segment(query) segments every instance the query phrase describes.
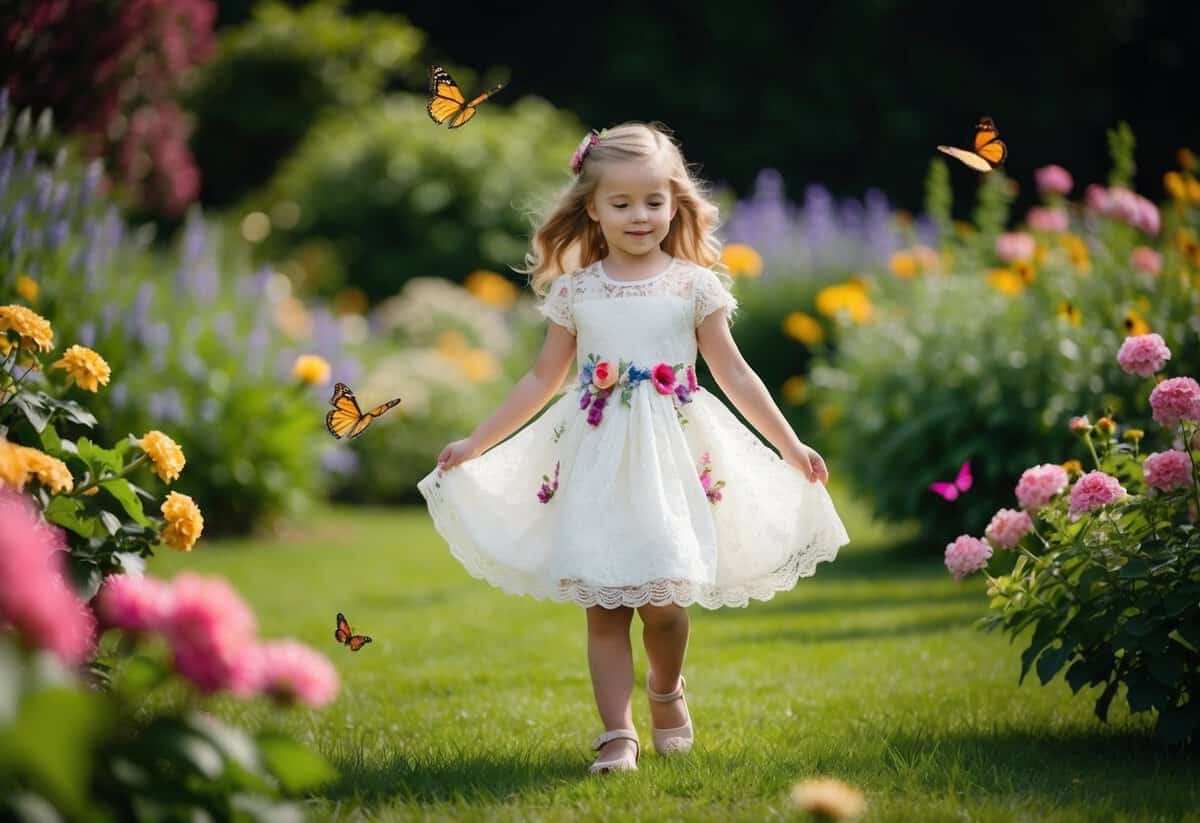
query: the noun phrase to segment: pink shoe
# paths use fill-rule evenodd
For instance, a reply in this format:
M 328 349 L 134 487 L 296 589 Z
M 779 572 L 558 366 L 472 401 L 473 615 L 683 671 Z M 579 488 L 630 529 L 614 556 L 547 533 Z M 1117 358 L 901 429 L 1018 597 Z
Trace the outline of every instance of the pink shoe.
M 627 753 L 615 759 L 605 760 L 597 760 L 589 767 L 589 773 L 598 774 L 614 771 L 632 771 L 638 769 L 637 762 L 640 757 L 640 742 L 635 729 L 613 729 L 598 735 L 592 743 L 592 749 L 597 751 L 611 740 L 620 738 L 632 740 L 635 744 L 635 753 L 632 760 Z
M 665 729 L 652 728 L 652 737 L 656 751 L 661 755 L 689 753 L 693 744 L 693 729 L 689 711 L 688 721 L 683 725 L 675 728 Z M 680 677 L 680 684 L 674 691 L 664 694 L 653 692 L 650 686 L 650 672 L 648 671 L 646 684 L 649 700 L 657 702 L 671 702 L 678 699 L 683 699 L 683 691 L 686 681 L 681 673 Z

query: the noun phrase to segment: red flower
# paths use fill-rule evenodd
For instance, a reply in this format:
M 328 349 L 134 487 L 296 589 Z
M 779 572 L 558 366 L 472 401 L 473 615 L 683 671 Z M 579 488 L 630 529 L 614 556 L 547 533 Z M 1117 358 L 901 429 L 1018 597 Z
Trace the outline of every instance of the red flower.
M 661 362 L 655 366 L 652 372 L 651 379 L 656 390 L 661 394 L 673 394 L 675 381 L 676 378 L 674 369 L 669 363 Z

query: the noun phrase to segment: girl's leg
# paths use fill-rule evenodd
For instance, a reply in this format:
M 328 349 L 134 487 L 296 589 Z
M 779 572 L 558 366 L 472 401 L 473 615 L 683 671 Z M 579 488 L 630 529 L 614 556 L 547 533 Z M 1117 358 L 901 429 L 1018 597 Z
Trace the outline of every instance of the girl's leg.
M 675 604 L 660 606 L 648 604 L 638 608 L 643 624 L 643 638 L 651 676 L 650 688 L 657 693 L 668 693 L 678 687 L 690 632 L 690 619 L 687 609 Z M 660 729 L 675 728 L 687 722 L 688 716 L 685 700 L 676 700 L 668 703 L 651 702 L 651 715 L 655 727 Z
M 606 608 L 595 606 L 587 608 L 588 638 L 588 659 L 597 707 L 606 731 L 619 728 L 634 728 L 631 707 L 631 698 L 633 686 L 633 666 L 630 634 L 633 612 L 631 607 Z M 631 756 L 637 748 L 631 740 L 617 739 L 606 743 L 597 754 L 597 758 L 608 760 L 621 755 L 624 747 Z

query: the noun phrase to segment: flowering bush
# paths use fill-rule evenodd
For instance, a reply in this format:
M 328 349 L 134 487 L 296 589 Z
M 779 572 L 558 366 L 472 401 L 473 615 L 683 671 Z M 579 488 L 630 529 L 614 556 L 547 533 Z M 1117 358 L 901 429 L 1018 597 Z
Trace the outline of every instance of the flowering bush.
M 1192 377 L 1158 378 L 1147 400 L 1167 448 L 1142 455 L 1143 429 L 1121 428 L 1108 415 L 1091 424 L 1086 417 L 1073 418 L 1068 428 L 1086 444 L 1095 468 L 1084 473 L 1081 466 L 1037 465 L 1023 471 L 1015 490 L 1020 510 L 1002 509 L 993 516 L 982 539 L 963 534 L 945 548 L 945 565 L 957 579 L 984 569 L 992 614 L 980 621 L 989 631 L 998 626 L 1015 637 L 1034 625 L 1034 636 L 1022 656 L 1021 682 L 1034 664 L 1044 686 L 1066 665 L 1065 678 L 1075 693 L 1085 685 L 1103 686 L 1094 710 L 1102 721 L 1122 682 L 1131 712 L 1157 711 L 1155 737 L 1163 742 L 1200 744 L 1200 575 L 1200 532 L 1196 527 L 1200 490 L 1200 386 Z M 1136 377 L 1152 377 L 1172 356 L 1159 334 L 1127 337 L 1116 356 L 1124 373 Z M 986 570 L 994 551 L 1019 554 L 1011 572 L 993 577 Z

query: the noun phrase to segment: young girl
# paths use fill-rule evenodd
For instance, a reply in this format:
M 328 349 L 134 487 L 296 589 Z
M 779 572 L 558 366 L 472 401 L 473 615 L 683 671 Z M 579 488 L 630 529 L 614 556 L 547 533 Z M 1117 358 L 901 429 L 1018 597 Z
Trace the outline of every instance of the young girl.
M 833 558 L 849 538 L 825 488 L 829 473 L 820 455 L 797 439 L 761 380 L 740 355 L 727 326 L 738 304 L 718 272 L 717 211 L 669 135 L 655 124 L 628 123 L 585 137 L 571 162 L 575 178 L 535 234 L 525 270 L 550 322 L 542 351 L 502 405 L 468 437 L 444 446 L 435 469 L 418 483 L 438 531 L 467 571 L 510 593 L 577 603 L 587 609 L 589 667 L 604 732 L 595 739 L 592 772 L 637 768 L 641 745 L 630 712 L 633 674 L 630 628 L 634 608 L 642 617 L 653 740 L 659 754 L 688 752 L 694 737 L 681 674 L 689 633 L 688 606 L 746 606 L 750 597 L 765 601 Z M 767 448 L 722 402 L 695 383 L 696 352 L 702 353 L 719 387 L 782 456 Z M 572 364 L 579 369 L 568 391 L 536 420 L 505 441 L 559 392 Z

